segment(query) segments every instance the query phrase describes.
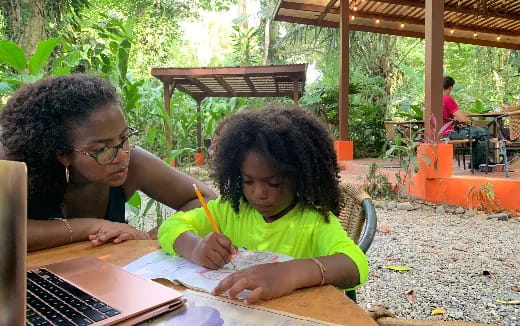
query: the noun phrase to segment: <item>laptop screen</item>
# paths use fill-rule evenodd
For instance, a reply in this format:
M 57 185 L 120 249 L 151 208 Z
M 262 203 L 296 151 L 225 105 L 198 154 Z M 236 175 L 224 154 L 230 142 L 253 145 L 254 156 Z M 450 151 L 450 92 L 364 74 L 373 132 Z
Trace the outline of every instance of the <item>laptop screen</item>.
M 27 171 L 25 163 L 0 160 L 0 325 L 25 325 L 25 275 L 26 239 L 27 181 Z

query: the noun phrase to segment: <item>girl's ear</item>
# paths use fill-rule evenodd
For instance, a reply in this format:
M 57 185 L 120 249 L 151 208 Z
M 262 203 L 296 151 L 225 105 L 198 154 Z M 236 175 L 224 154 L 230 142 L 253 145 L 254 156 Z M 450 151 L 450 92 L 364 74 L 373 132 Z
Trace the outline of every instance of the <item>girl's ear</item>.
M 70 166 L 70 155 L 68 154 L 64 154 L 63 152 L 59 151 L 57 152 L 56 153 L 56 157 L 59 162 L 64 166 L 66 167 Z

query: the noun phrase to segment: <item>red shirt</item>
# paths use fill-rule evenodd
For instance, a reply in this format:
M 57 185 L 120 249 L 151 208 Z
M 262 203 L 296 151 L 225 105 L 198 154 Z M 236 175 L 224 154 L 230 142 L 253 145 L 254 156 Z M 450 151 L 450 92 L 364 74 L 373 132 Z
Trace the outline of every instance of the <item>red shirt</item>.
M 443 125 L 452 121 L 445 119 L 444 118 L 454 119 L 454 113 L 460 109 L 454 99 L 449 96 L 444 95 L 443 97 Z M 452 129 L 452 125 L 444 131 L 444 135 L 448 135 Z

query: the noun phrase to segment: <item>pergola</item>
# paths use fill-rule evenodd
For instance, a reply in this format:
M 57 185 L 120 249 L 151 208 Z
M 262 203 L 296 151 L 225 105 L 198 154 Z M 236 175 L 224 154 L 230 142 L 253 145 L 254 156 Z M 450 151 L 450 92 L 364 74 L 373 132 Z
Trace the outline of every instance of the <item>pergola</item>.
M 339 113 L 340 140 L 348 140 L 348 126 L 349 40 L 349 30 L 363 31 L 412 37 L 425 38 L 426 46 L 425 121 L 429 121 L 432 114 L 441 122 L 442 112 L 443 45 L 446 41 L 515 49 L 520 49 L 520 1 L 514 0 L 279 0 L 275 13 L 275 20 L 326 27 L 340 28 L 341 40 L 341 55 Z M 427 133 L 431 126 L 426 122 Z
M 171 118 L 170 101 L 175 88 L 191 96 L 197 102 L 197 112 L 200 113 L 201 105 L 202 100 L 208 97 L 289 97 L 296 103 L 304 95 L 307 64 L 296 64 L 294 65 L 281 65 L 246 67 L 193 68 L 153 68 L 151 74 L 161 80 L 164 86 L 164 97 L 166 110 Z M 199 113 L 197 120 L 197 143 L 198 151 L 202 151 L 201 118 Z M 171 145 L 171 133 L 170 126 L 166 124 L 167 140 Z

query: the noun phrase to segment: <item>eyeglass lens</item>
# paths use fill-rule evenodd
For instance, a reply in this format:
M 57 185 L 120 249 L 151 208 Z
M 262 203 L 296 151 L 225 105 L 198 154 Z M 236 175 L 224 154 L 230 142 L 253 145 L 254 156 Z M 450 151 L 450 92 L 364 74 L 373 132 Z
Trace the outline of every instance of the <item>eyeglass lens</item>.
M 127 138 L 123 140 L 123 142 L 116 146 L 109 146 L 105 147 L 102 151 L 98 152 L 97 156 L 97 160 L 99 164 L 104 165 L 111 163 L 116 157 L 118 153 L 119 149 L 123 149 L 126 153 L 127 152 L 131 149 L 130 140 L 128 136 Z

